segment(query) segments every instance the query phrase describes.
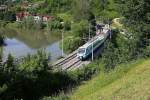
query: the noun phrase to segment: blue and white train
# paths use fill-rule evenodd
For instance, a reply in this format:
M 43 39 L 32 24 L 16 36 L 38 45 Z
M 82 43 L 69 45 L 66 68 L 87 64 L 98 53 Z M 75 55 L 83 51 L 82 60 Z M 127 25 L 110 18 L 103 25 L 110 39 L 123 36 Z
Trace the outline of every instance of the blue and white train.
M 99 46 L 100 48 L 100 44 L 101 46 L 103 42 L 104 44 L 104 42 L 107 38 L 109 34 L 110 30 L 108 28 L 104 28 L 101 34 L 96 36 L 91 40 L 82 46 L 80 47 L 79 48 L 77 52 L 77 56 L 80 60 L 84 60 L 89 56 L 91 55 L 93 51 L 95 51 Z

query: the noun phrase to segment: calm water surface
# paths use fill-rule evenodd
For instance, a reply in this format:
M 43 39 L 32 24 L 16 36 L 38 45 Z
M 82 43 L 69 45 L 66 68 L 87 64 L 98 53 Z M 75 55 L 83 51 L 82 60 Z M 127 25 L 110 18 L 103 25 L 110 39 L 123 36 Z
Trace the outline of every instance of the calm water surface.
M 34 31 L 16 30 L 18 31 L 12 30 L 7 30 L 3 31 L 6 37 L 5 44 L 6 42 L 6 46 L 3 47 L 3 59 L 6 60 L 9 53 L 10 54 L 11 54 L 16 58 L 22 57 L 27 55 L 28 54 L 35 54 L 38 50 L 43 49 L 44 49 L 46 53 L 51 54 L 51 58 L 53 62 L 54 61 L 58 59 L 62 54 L 61 49 L 59 47 L 60 36 L 53 34 L 49 33 L 51 32 L 38 31 Z

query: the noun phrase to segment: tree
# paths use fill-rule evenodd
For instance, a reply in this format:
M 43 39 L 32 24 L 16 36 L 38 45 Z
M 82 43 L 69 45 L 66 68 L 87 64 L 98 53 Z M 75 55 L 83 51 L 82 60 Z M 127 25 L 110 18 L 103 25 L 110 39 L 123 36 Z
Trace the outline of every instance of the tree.
M 105 51 L 102 55 L 103 61 L 105 64 L 105 66 L 106 70 L 110 70 L 114 68 L 118 63 L 118 59 L 119 61 L 118 57 L 119 55 L 117 47 L 116 49 L 113 43 L 109 42 L 108 41 L 106 45 L 105 43 L 105 46 L 104 51 Z
M 103 62 L 105 63 L 105 66 L 107 70 L 109 70 L 113 68 L 117 65 L 122 63 L 126 63 L 130 61 L 130 60 L 137 59 L 137 58 L 139 55 L 137 53 L 138 48 L 137 47 L 138 41 L 137 37 L 129 36 L 126 32 L 125 36 L 124 34 L 120 34 L 119 30 L 112 30 L 113 35 L 111 39 L 112 40 L 107 40 L 105 44 L 104 45 L 104 53 L 102 55 Z
M 4 66 L 4 70 L 9 73 L 11 74 L 14 70 L 15 72 L 15 67 L 16 67 L 14 63 L 14 59 L 12 55 L 10 54 L 9 53 L 6 63 L 6 65 Z
M 83 36 L 84 38 L 88 37 L 88 34 L 89 30 L 88 32 L 89 26 L 88 21 L 87 20 L 83 20 L 78 23 L 74 23 L 72 27 L 72 33 L 75 35 L 73 36 L 80 37 L 82 38 Z
M 91 3 L 91 4 L 93 11 L 97 11 L 95 12 L 99 13 L 107 8 L 108 2 L 108 0 L 92 0 Z
M 79 3 L 79 0 L 74 0 L 72 6 L 73 6 L 72 9 L 73 15 L 75 19 L 76 20 L 80 21 L 82 19 L 88 19 L 89 18 L 90 10 L 90 0 L 81 0 Z
M 122 15 L 125 17 L 124 22 L 126 26 L 131 32 L 132 30 L 132 38 L 133 36 L 135 41 L 136 40 L 135 42 L 134 40 L 134 44 L 136 44 L 136 50 L 133 51 L 136 51 L 135 54 L 139 54 L 141 53 L 141 49 L 143 48 L 147 48 L 147 47 L 149 43 L 146 41 L 149 41 L 150 37 L 150 17 L 149 19 L 150 11 L 149 13 L 150 5 L 150 1 L 148 0 L 129 0 L 127 1 L 122 1 L 121 3 L 122 9 L 123 7 L 122 11 Z M 134 48 L 133 46 L 132 48 Z
M 4 36 L 0 35 L 0 45 L 1 47 L 4 43 Z
M 84 44 L 84 43 L 81 37 L 69 36 L 65 38 L 63 44 L 64 42 L 64 49 L 65 51 L 70 53 L 71 52 L 72 52 L 78 48 L 80 46 Z

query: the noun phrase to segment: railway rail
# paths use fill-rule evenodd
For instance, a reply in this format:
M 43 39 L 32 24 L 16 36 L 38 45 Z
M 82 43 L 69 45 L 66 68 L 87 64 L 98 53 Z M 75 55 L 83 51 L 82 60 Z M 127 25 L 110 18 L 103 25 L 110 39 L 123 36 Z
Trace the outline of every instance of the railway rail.
M 63 59 L 60 60 L 53 64 L 51 65 L 54 66 L 61 68 L 59 69 L 66 70 L 73 70 L 81 68 L 83 65 L 86 65 L 90 63 L 91 61 L 91 59 L 89 58 L 85 61 L 80 61 L 82 60 L 78 59 L 77 54 L 78 50 L 75 51 L 68 56 Z M 110 36 L 111 39 L 111 28 L 110 30 L 109 25 L 106 25 L 103 31 L 104 32 L 100 32 L 102 33 L 98 35 L 103 35 L 105 39 L 106 39 Z M 93 54 L 94 58 L 95 58 L 99 56 L 103 51 L 104 47 L 103 49 L 104 45 L 104 44 L 103 42 L 98 49 L 97 47 L 97 50 L 94 51 L 94 56 Z M 98 36 L 93 37 L 90 41 L 89 39 L 90 42 L 93 38 L 94 39 Z M 103 41 L 104 42 L 105 42 L 105 40 Z
M 76 57 L 76 53 L 73 53 L 73 54 L 67 57 L 62 60 L 57 62 L 54 64 L 52 65 L 57 66 L 61 66 L 68 62 L 70 60 Z
M 62 69 L 62 70 L 66 70 L 70 68 L 74 65 L 75 65 L 75 63 L 79 62 L 79 58 L 78 60 L 76 53 L 78 52 L 76 51 L 75 51 L 66 57 L 57 61 L 56 63 L 52 64 L 52 66 L 58 67 Z
M 64 65 L 66 66 L 62 66 L 64 70 L 70 69 L 72 67 L 76 67 L 75 64 L 81 62 L 78 58 L 76 58 L 72 60 L 66 64 Z

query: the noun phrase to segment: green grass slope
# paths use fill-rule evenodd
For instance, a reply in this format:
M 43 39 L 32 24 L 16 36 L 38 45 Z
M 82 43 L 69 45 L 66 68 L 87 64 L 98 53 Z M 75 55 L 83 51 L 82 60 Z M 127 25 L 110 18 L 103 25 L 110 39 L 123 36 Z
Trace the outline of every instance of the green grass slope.
M 117 68 L 108 74 L 109 73 L 102 73 L 102 72 L 97 76 L 91 80 L 81 86 L 75 91 L 71 97 L 72 100 L 150 100 L 150 60 L 140 60 L 131 64 L 118 66 Z

